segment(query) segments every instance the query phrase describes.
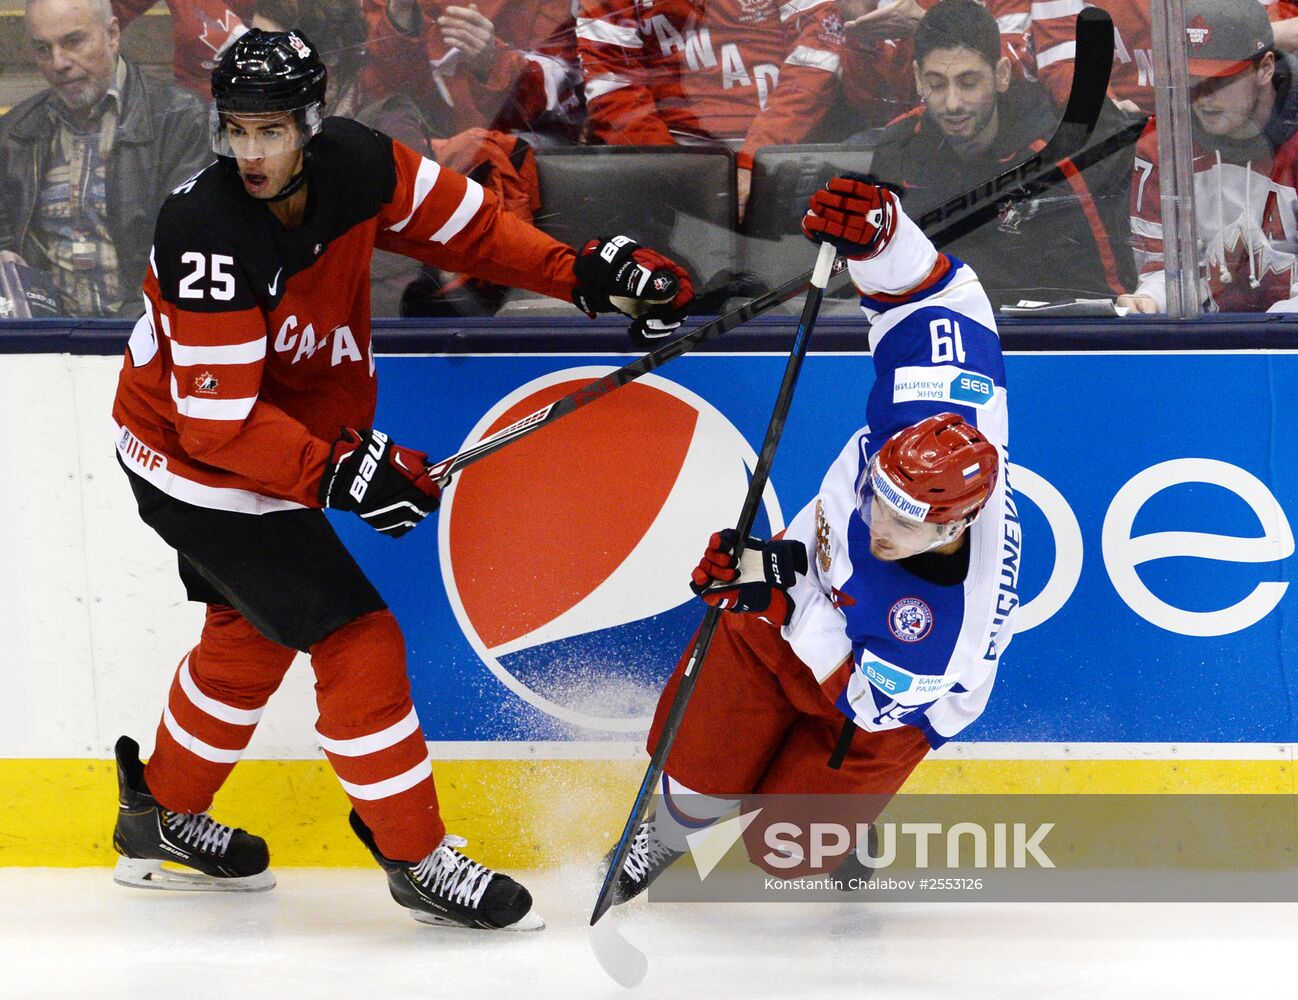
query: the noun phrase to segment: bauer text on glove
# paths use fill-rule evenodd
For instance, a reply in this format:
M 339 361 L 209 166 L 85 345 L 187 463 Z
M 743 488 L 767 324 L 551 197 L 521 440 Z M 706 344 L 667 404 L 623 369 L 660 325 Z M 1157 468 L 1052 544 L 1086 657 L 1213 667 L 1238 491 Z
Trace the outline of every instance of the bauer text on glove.
M 739 535 L 734 529 L 726 529 L 712 535 L 702 559 L 692 574 L 691 587 L 694 593 L 707 603 L 728 611 L 756 614 L 772 625 L 783 626 L 791 619 L 794 603 L 787 590 L 794 585 L 796 573 L 807 573 L 808 560 L 805 546 L 801 541 L 748 539 L 738 563 L 734 555 Z
M 393 538 L 403 535 L 439 506 L 442 489 L 428 474 L 426 454 L 399 446 L 378 430 L 343 428 L 339 438 L 334 443 L 324 477 L 321 481 L 318 498 L 323 507 L 355 512 L 373 528 Z
M 631 318 L 630 336 L 638 349 L 650 350 L 655 340 L 666 336 L 679 327 L 694 296 L 692 282 L 687 271 L 670 259 L 624 235 L 589 240 L 578 254 L 573 269 L 579 284 L 573 294 L 574 303 L 589 315 L 617 311 Z

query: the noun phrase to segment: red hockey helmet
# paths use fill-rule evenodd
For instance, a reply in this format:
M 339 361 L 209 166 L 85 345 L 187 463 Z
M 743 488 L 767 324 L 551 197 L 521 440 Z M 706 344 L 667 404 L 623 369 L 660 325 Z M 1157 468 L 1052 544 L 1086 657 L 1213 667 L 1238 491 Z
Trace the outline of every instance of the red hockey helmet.
M 951 524 L 975 517 L 994 490 L 999 470 L 999 456 L 996 449 L 979 430 L 954 413 L 943 413 L 925 419 L 896 433 L 886 441 L 871 463 L 869 485 L 874 495 L 896 514 L 909 521 L 937 524 Z

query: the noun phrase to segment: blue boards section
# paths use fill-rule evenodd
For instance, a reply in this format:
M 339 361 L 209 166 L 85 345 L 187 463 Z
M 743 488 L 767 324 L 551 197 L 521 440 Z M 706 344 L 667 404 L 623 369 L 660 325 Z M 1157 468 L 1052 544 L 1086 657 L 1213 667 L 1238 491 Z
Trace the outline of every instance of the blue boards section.
M 1023 630 L 1007 654 L 987 713 L 964 738 L 1019 741 L 1287 742 L 1298 740 L 1294 719 L 1295 655 L 1291 516 L 1298 501 L 1298 441 L 1288 431 L 1298 420 L 1298 355 L 1210 354 L 1012 356 L 1008 359 L 1012 476 L 1024 522 Z M 591 449 L 635 465 L 613 492 L 652 493 L 670 530 L 675 509 L 717 504 L 716 454 L 758 448 L 785 360 L 781 355 L 695 355 L 674 360 L 636 402 L 645 415 L 643 442 L 674 434 L 685 439 L 686 458 L 667 460 L 647 477 L 638 439 L 600 440 L 602 421 L 575 415 L 535 434 L 564 436 L 532 481 L 506 483 L 508 491 L 571 494 L 575 516 L 559 523 L 514 516 L 472 522 L 511 539 L 516 558 L 477 568 L 470 545 L 444 551 L 447 526 L 426 527 L 395 544 L 340 516 L 334 522 L 398 614 L 410 643 L 416 702 L 430 740 L 596 738 L 637 729 L 702 614 L 685 589 L 685 577 L 705 539 L 583 508 L 582 496 L 607 483 L 608 471 L 565 466 L 561 456 Z M 567 370 L 621 364 L 619 356 L 381 357 L 379 426 L 440 458 L 460 450 L 480 420 L 520 387 Z M 814 495 L 824 470 L 863 417 L 873 371 L 865 354 L 808 358 L 772 476 L 784 522 Z M 541 618 L 568 617 L 559 639 L 530 632 L 512 646 L 477 634 L 535 617 L 534 603 L 554 605 Z M 567 580 L 571 565 L 601 544 L 610 550 L 603 569 L 617 594 L 607 597 Z M 636 594 L 675 584 L 679 603 L 646 617 Z M 476 576 L 493 596 L 455 611 L 459 579 Z M 448 517 L 456 528 L 464 507 L 452 493 Z M 538 408 L 523 394 L 514 416 Z M 654 582 L 671 565 L 679 579 Z

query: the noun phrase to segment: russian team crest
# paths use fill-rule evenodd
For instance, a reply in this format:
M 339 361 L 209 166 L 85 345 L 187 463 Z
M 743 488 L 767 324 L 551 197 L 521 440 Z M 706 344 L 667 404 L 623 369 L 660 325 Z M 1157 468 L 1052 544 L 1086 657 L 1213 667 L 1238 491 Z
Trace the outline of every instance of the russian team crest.
M 914 597 L 906 597 L 896 602 L 888 612 L 888 623 L 891 634 L 900 641 L 908 643 L 921 641 L 927 637 L 931 631 L 934 619 L 931 609 L 924 600 Z
M 439 555 L 447 596 L 464 635 L 488 669 L 512 693 L 550 720 L 530 724 L 534 740 L 647 730 L 660 692 L 705 611 L 688 589 L 689 575 L 712 532 L 736 520 L 757 456 L 740 432 L 707 400 L 668 380 L 651 374 L 621 388 L 458 473 L 444 495 L 439 517 Z M 469 434 L 465 447 L 612 371 L 609 366 L 565 369 L 529 382 L 496 403 Z M 774 488 L 768 485 L 758 531 L 773 534 L 784 526 Z

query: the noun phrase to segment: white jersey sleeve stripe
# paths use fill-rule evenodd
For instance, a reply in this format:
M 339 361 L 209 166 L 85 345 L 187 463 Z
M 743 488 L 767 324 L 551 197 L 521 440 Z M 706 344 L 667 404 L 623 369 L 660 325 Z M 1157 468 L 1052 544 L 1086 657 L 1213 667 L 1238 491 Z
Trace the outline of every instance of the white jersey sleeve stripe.
M 841 66 L 841 60 L 837 54 L 823 50 L 814 49 L 806 46 L 796 46 L 785 60 L 785 65 L 802 66 L 822 70 L 829 73 L 839 74 Z
M 576 34 L 579 39 L 626 48 L 643 48 L 643 40 L 638 30 L 631 26 L 615 25 L 603 20 L 583 17 L 577 19 Z
M 627 87 L 631 85 L 631 81 L 627 78 L 616 74 L 605 74 L 590 79 L 586 82 L 584 90 L 587 101 L 592 101 L 608 94 Z
M 431 760 L 427 759 L 407 771 L 388 779 L 368 784 L 358 784 L 338 779 L 343 788 L 351 797 L 367 801 L 372 801 L 390 797 L 405 791 L 432 777 Z
M 779 18 L 781 22 L 787 21 L 792 17 L 818 6 L 825 4 L 827 0 L 787 0 L 779 9 Z
M 229 399 L 207 399 L 200 397 L 180 397 L 175 375 L 171 376 L 171 395 L 179 413 L 184 417 L 209 420 L 243 420 L 248 416 L 257 400 L 257 396 Z
M 1069 41 L 1051 47 L 1038 54 L 1037 59 L 1038 68 L 1043 68 L 1054 63 L 1076 58 L 1076 41 Z
M 1043 2 L 1033 2 L 1030 7 L 1030 18 L 1034 21 L 1039 21 L 1065 17 L 1074 17 L 1083 10 L 1086 5 L 1082 0 L 1043 0 Z
M 188 346 L 172 341 L 171 352 L 174 363 L 178 366 L 229 365 L 253 363 L 264 359 L 266 351 L 266 342 L 264 337 L 256 340 L 237 344 L 213 346 Z
M 386 749 L 396 744 L 421 728 L 414 708 L 400 721 L 378 732 L 365 736 L 342 740 L 329 738 L 317 732 L 317 737 L 323 749 L 334 755 L 349 757 L 360 757 Z
M 463 197 L 456 209 L 439 230 L 430 237 L 430 241 L 446 244 L 464 229 L 476 214 L 484 201 L 484 193 L 481 185 L 470 179 Z
M 441 168 L 435 161 L 423 158 L 420 163 L 415 181 L 414 193 L 410 212 L 403 220 L 390 227 L 390 231 L 401 232 L 411 220 L 435 185 L 440 174 Z
M 1164 233 L 1163 225 L 1138 216 L 1132 216 L 1130 220 L 1132 234 L 1159 240 L 1163 239 Z

